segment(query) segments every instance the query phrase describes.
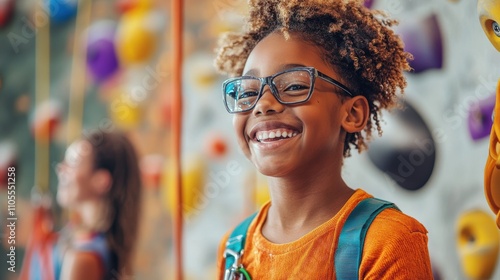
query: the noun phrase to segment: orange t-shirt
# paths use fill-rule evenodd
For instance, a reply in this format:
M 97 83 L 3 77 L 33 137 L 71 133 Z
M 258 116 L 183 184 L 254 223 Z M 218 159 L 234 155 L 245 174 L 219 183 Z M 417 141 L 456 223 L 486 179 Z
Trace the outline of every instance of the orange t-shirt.
M 247 238 L 242 259 L 242 264 L 250 274 L 253 280 L 270 279 L 336 279 L 334 268 L 334 255 L 342 227 L 350 213 L 360 201 L 371 196 L 364 191 L 358 189 L 335 216 L 297 240 L 286 244 L 276 244 L 269 241 L 262 235 L 261 230 L 266 219 L 270 203 L 265 204 L 251 224 L 247 233 Z M 433 279 L 427 245 L 427 231 L 419 222 L 395 209 L 385 209 L 373 221 L 366 235 L 359 272 L 359 279 L 410 279 L 414 280 L 423 279 Z M 218 280 L 223 279 L 225 264 L 223 256 L 226 241 L 232 230 L 224 237 L 219 247 L 218 258 Z

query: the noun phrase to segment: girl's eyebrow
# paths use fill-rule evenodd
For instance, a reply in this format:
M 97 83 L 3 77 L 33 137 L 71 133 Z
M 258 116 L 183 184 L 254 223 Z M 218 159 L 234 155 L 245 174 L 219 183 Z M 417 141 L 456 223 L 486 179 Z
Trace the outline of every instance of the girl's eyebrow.
M 278 72 L 284 71 L 292 68 L 301 67 L 306 67 L 306 65 L 302 64 L 290 63 L 292 64 L 286 64 L 282 65 L 279 67 L 279 71 Z
M 242 75 L 244 76 L 257 76 L 259 72 L 259 71 L 255 69 L 251 69 L 249 70 Z
M 278 67 L 276 73 L 278 73 L 292 68 L 301 67 L 306 67 L 306 65 L 302 64 L 292 63 L 288 63 L 290 64 L 283 64 Z M 259 70 L 255 69 L 251 69 L 249 70 L 242 75 L 245 76 L 252 76 L 257 77 L 260 72 Z

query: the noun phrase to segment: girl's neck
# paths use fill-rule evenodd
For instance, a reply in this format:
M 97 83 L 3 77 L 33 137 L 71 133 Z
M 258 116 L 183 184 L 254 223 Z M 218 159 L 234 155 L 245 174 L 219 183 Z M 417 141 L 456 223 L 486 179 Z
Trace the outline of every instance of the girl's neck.
M 330 219 L 338 212 L 353 193 L 355 192 L 348 187 L 339 174 L 336 174 L 330 170 L 326 170 L 323 172 L 309 173 L 309 176 L 299 176 L 287 178 L 272 178 L 269 180 L 272 203 L 269 209 L 268 215 L 262 230 L 265 237 L 272 242 L 283 243 L 294 241 Z
M 75 214 L 77 218 L 74 224 L 74 228 L 75 234 L 79 235 L 84 236 L 98 232 L 103 232 L 107 230 L 109 226 L 108 217 L 109 207 L 104 200 L 92 200 L 81 203 L 76 210 Z

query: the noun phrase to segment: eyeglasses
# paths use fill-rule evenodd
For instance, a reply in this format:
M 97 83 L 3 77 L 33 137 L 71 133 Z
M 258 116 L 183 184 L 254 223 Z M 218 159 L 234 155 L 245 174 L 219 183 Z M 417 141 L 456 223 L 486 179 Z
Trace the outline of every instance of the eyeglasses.
M 246 76 L 238 77 L 226 80 L 223 84 L 223 100 L 227 110 L 230 113 L 240 113 L 249 111 L 253 109 L 262 95 L 265 85 L 269 85 L 271 91 L 274 96 L 280 103 L 285 105 L 298 104 L 307 102 L 310 98 L 314 89 L 315 80 L 318 77 L 329 83 L 334 85 L 350 96 L 355 96 L 342 83 L 320 72 L 312 67 L 296 67 L 275 74 L 271 76 L 261 78 L 250 76 Z

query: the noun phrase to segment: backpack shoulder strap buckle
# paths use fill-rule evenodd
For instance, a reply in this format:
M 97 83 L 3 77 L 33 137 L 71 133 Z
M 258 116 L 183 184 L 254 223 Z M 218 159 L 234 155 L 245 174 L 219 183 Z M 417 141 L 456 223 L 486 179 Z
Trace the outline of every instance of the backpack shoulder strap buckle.
M 231 249 L 225 249 L 224 254 L 224 258 L 226 258 L 229 256 L 233 257 L 234 258 L 234 262 L 233 262 L 231 267 L 234 268 L 238 268 L 241 264 L 241 257 L 243 254 L 243 250 L 239 252 L 237 252 Z
M 241 279 L 249 280 L 251 279 L 250 275 L 247 270 L 243 267 L 242 260 L 245 244 L 247 232 L 250 225 L 253 220 L 257 214 L 257 212 L 252 215 L 246 219 L 235 228 L 229 237 L 226 243 L 226 247 L 223 256 L 225 259 L 225 267 L 224 280 L 228 280 Z
M 234 260 L 229 268 L 226 268 L 225 273 L 224 280 L 231 280 L 235 279 L 237 273 L 241 265 L 241 257 L 243 253 L 243 249 L 241 252 L 237 252 L 231 249 L 225 249 L 224 254 L 224 258 L 232 257 Z

